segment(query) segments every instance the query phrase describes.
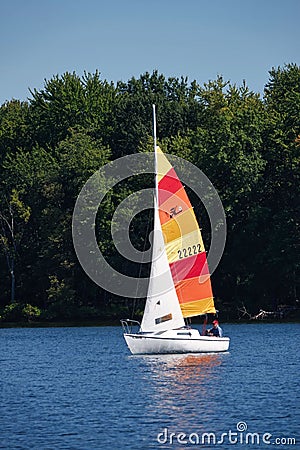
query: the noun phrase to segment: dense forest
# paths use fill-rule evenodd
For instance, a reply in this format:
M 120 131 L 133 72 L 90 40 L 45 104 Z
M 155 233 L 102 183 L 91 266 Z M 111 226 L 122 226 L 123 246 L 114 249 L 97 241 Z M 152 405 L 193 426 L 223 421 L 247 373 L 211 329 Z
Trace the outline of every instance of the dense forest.
M 164 151 L 186 159 L 201 169 L 210 179 L 222 200 L 227 222 L 227 241 L 221 263 L 213 275 L 214 296 L 224 318 L 237 316 L 237 310 L 243 308 L 253 315 L 261 309 L 276 310 L 284 305 L 296 309 L 299 297 L 299 269 L 300 83 L 300 66 L 289 64 L 283 67 L 271 68 L 263 96 L 249 90 L 245 81 L 241 86 L 234 85 L 220 77 L 201 86 L 197 81 L 190 82 L 185 78 L 167 78 L 156 71 L 122 82 L 114 83 L 103 80 L 98 72 L 81 76 L 69 72 L 45 81 L 43 89 L 30 91 L 28 101 L 10 100 L 0 106 L 0 317 L 3 322 L 24 320 L 61 321 L 115 320 L 133 314 L 133 302 L 137 315 L 143 307 L 142 299 L 136 302 L 105 292 L 88 278 L 77 260 L 72 241 L 72 214 L 77 196 L 87 179 L 104 164 L 123 155 L 152 150 L 152 104 L 157 104 L 157 124 L 159 144 Z M 106 197 L 96 228 L 104 254 L 115 268 L 138 277 L 141 268 L 136 264 L 125 264 L 112 244 L 110 225 L 112 214 L 122 199 L 145 184 L 145 179 L 138 179 L 131 183 L 123 183 Z M 132 244 L 142 250 L 151 214 L 140 214 L 132 223 Z M 209 248 L 209 233 L 204 231 L 204 242 Z M 145 265 L 144 274 L 150 268 Z

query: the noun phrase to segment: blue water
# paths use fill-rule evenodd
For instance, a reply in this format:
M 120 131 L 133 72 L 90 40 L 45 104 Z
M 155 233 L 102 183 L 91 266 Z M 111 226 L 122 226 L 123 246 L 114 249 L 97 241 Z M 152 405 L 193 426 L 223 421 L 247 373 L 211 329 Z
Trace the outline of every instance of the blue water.
M 216 355 L 191 355 L 131 356 L 125 345 L 120 327 L 11 329 L 0 329 L 0 405 L 0 449 L 101 449 L 124 450 L 167 448 L 172 449 L 197 448 L 211 449 L 300 448 L 299 432 L 299 342 L 300 324 L 271 324 L 223 325 L 224 332 L 231 337 L 230 353 Z M 201 445 L 202 433 L 213 433 L 217 442 L 206 440 Z M 246 432 L 257 433 L 254 443 L 245 442 Z M 273 436 L 267 438 L 273 447 L 261 441 L 265 432 Z M 287 438 L 296 438 L 296 445 L 288 444 Z M 285 445 L 274 443 L 279 438 Z

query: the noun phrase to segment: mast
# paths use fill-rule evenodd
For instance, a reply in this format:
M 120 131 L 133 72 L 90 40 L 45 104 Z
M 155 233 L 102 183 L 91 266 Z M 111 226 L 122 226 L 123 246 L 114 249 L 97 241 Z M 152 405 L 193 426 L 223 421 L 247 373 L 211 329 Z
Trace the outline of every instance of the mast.
M 155 166 L 155 183 L 154 206 L 154 222 L 152 248 L 152 260 L 150 277 L 146 303 L 143 318 L 141 324 L 141 331 L 146 332 L 159 331 L 163 331 L 180 328 L 185 325 L 181 309 L 176 292 L 165 248 L 159 215 L 159 205 L 158 173 L 162 170 L 158 167 L 161 157 L 161 152 L 156 141 L 156 124 L 155 105 L 153 105 L 153 127 Z
M 152 107 L 153 109 L 153 132 L 154 144 L 155 164 L 155 194 L 157 205 L 158 203 L 158 171 L 157 152 L 157 146 L 156 127 L 156 107 L 153 103 Z

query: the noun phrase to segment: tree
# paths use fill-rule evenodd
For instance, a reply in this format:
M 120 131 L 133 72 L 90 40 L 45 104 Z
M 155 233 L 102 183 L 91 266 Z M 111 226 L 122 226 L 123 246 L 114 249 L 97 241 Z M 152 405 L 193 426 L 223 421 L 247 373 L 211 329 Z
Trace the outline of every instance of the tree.
M 19 196 L 23 193 L 17 191 L 16 189 L 12 189 L 9 200 L 6 199 L 6 209 L 4 204 L 0 212 L 0 222 L 1 226 L 0 231 L 0 242 L 5 255 L 11 279 L 11 303 L 15 303 L 15 262 L 18 255 L 18 250 L 21 244 L 22 238 L 24 233 L 24 229 L 29 220 L 31 212 L 30 207 L 26 206 Z
M 207 83 L 198 92 L 199 100 L 205 111 L 202 122 L 195 130 L 191 130 L 188 134 L 190 144 L 184 146 L 190 148 L 190 158 L 209 178 L 220 195 L 226 213 L 227 225 L 227 242 L 220 266 L 214 276 L 214 287 L 216 297 L 221 297 L 228 302 L 232 302 L 232 297 L 237 298 L 246 295 L 244 287 L 250 284 L 253 276 L 252 269 L 251 237 L 248 227 L 255 209 L 257 199 L 256 192 L 258 184 L 263 175 L 265 162 L 261 153 L 263 145 L 262 135 L 266 122 L 265 108 L 258 95 L 250 91 L 245 83 L 240 87 L 228 83 L 218 76 L 217 80 Z M 209 233 L 204 231 L 204 240 L 209 243 Z M 194 210 L 199 215 L 201 205 Z M 205 223 L 204 230 L 209 229 L 209 224 Z M 247 298 L 251 297 L 251 293 L 247 292 Z
M 119 156 L 152 149 L 152 103 L 157 105 L 158 137 L 163 149 L 196 164 L 210 179 L 219 193 L 226 212 L 228 231 L 226 250 L 213 280 L 215 296 L 231 303 L 242 302 L 251 311 L 281 302 L 294 303 L 299 295 L 299 261 L 300 93 L 300 68 L 294 64 L 272 69 L 263 98 L 249 90 L 245 82 L 238 87 L 220 77 L 201 86 L 195 80 L 190 84 L 186 78 L 168 78 L 154 71 L 115 85 L 101 79 L 99 73 L 84 73 L 83 77 L 68 72 L 45 81 L 43 90 L 34 90 L 28 102 L 10 101 L 0 106 L 0 265 L 10 270 L 0 271 L 1 282 L 0 301 L 4 307 L 10 292 L 10 301 L 15 301 L 15 288 L 20 304 L 8 305 L 7 314 L 16 317 L 27 303 L 49 310 L 49 317 L 55 313 L 69 317 L 99 308 L 109 314 L 127 306 L 127 301 L 104 292 L 91 282 L 80 267 L 73 249 L 71 230 L 72 215 L 77 196 L 85 182 L 100 166 Z M 113 244 L 110 233 L 111 220 L 116 206 L 131 193 L 149 185 L 153 180 L 150 175 L 123 181 L 107 194 L 96 220 L 96 230 L 99 246 L 112 265 L 122 271 L 125 265 Z M 136 216 L 130 225 L 130 236 L 134 245 L 142 251 L 147 224 L 151 227 L 151 217 L 145 213 Z M 200 201 L 196 201 L 195 212 L 201 219 L 206 244 L 210 241 L 209 223 Z M 126 263 L 125 273 L 138 275 L 139 269 L 135 263 Z
M 267 264 L 267 285 L 273 292 L 274 298 L 282 302 L 296 301 L 298 297 L 300 260 L 299 255 L 300 234 L 299 219 L 300 213 L 299 209 L 300 185 L 300 150 L 297 139 L 300 129 L 300 67 L 294 64 L 289 64 L 281 68 L 273 68 L 270 72 L 270 78 L 265 90 L 265 101 L 268 117 L 268 123 L 264 135 L 264 148 L 263 155 L 266 161 L 264 177 L 264 184 L 261 188 L 262 202 L 264 206 L 273 231 L 264 234 L 266 244 L 264 260 Z M 270 230 L 270 225 L 265 230 Z
M 177 135 L 177 133 L 186 133 L 189 127 L 194 128 L 202 107 L 197 100 L 197 85 L 194 81 L 190 86 L 186 77 L 177 78 L 171 77 L 167 79 L 156 71 L 151 74 L 147 72 L 138 78 L 132 77 L 127 83 L 123 82 L 117 83 L 116 89 L 117 93 L 114 111 L 114 121 L 115 125 L 110 144 L 114 156 L 116 157 L 137 152 L 139 147 L 147 145 L 148 137 L 152 135 L 152 104 L 155 104 L 157 108 L 157 126 L 160 139 Z
M 27 102 L 21 102 L 17 100 L 13 100 L 5 103 L 0 107 L 0 165 L 8 153 L 14 154 L 19 147 L 29 147 L 31 144 L 31 137 L 28 129 L 29 111 L 29 107 Z M 1 179 L 1 171 L 0 173 L 0 181 Z
M 32 98 L 30 101 L 30 130 L 34 139 L 43 147 L 47 146 L 53 149 L 70 134 L 70 130 L 79 126 L 92 133 L 95 138 L 102 139 L 107 143 L 112 130 L 112 113 L 115 95 L 115 89 L 113 84 L 100 80 L 100 75 L 96 70 L 95 74 L 84 73 L 82 78 L 78 76 L 75 72 L 71 73 L 67 72 L 60 76 L 55 76 L 49 80 L 45 80 L 44 87 L 41 91 L 35 89 L 32 93 Z
M 70 136 L 60 142 L 55 150 L 57 169 L 51 181 L 53 188 L 48 194 L 47 207 L 44 211 L 43 218 L 45 222 L 43 245 L 40 251 L 42 272 L 47 274 L 47 286 L 50 280 L 56 278 L 64 287 L 63 292 L 77 292 L 74 297 L 79 305 L 82 301 L 87 303 L 94 295 L 94 286 L 86 280 L 84 273 L 79 264 L 74 250 L 72 238 L 72 218 L 74 206 L 81 189 L 90 176 L 109 160 L 111 150 L 99 140 L 90 136 L 81 128 L 70 130 Z M 107 221 L 106 217 L 101 217 L 101 221 Z

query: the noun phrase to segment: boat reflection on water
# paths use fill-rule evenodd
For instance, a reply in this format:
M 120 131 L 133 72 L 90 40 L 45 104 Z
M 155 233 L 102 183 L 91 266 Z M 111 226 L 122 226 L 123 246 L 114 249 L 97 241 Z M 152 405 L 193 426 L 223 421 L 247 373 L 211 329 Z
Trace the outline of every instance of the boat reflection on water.
M 187 384 L 190 386 L 196 384 L 201 386 L 201 380 L 205 379 L 209 376 L 217 376 L 213 369 L 220 365 L 223 359 L 223 355 L 217 354 L 203 354 L 199 355 L 191 354 L 174 354 L 170 355 L 149 355 L 140 356 L 151 369 L 153 377 L 167 378 L 169 382 L 174 383 Z
M 199 427 L 202 418 L 214 415 L 214 406 L 218 399 L 218 388 L 220 380 L 221 367 L 225 360 L 228 353 L 218 354 L 151 355 L 139 356 L 147 367 L 144 373 L 145 380 L 151 384 L 152 395 L 150 407 L 155 407 L 157 412 L 157 420 L 160 416 L 162 422 L 169 423 L 171 427 L 175 426 L 179 428 L 190 426 L 193 418 Z M 189 422 L 185 423 L 188 417 Z M 138 356 L 130 356 L 135 358 Z

